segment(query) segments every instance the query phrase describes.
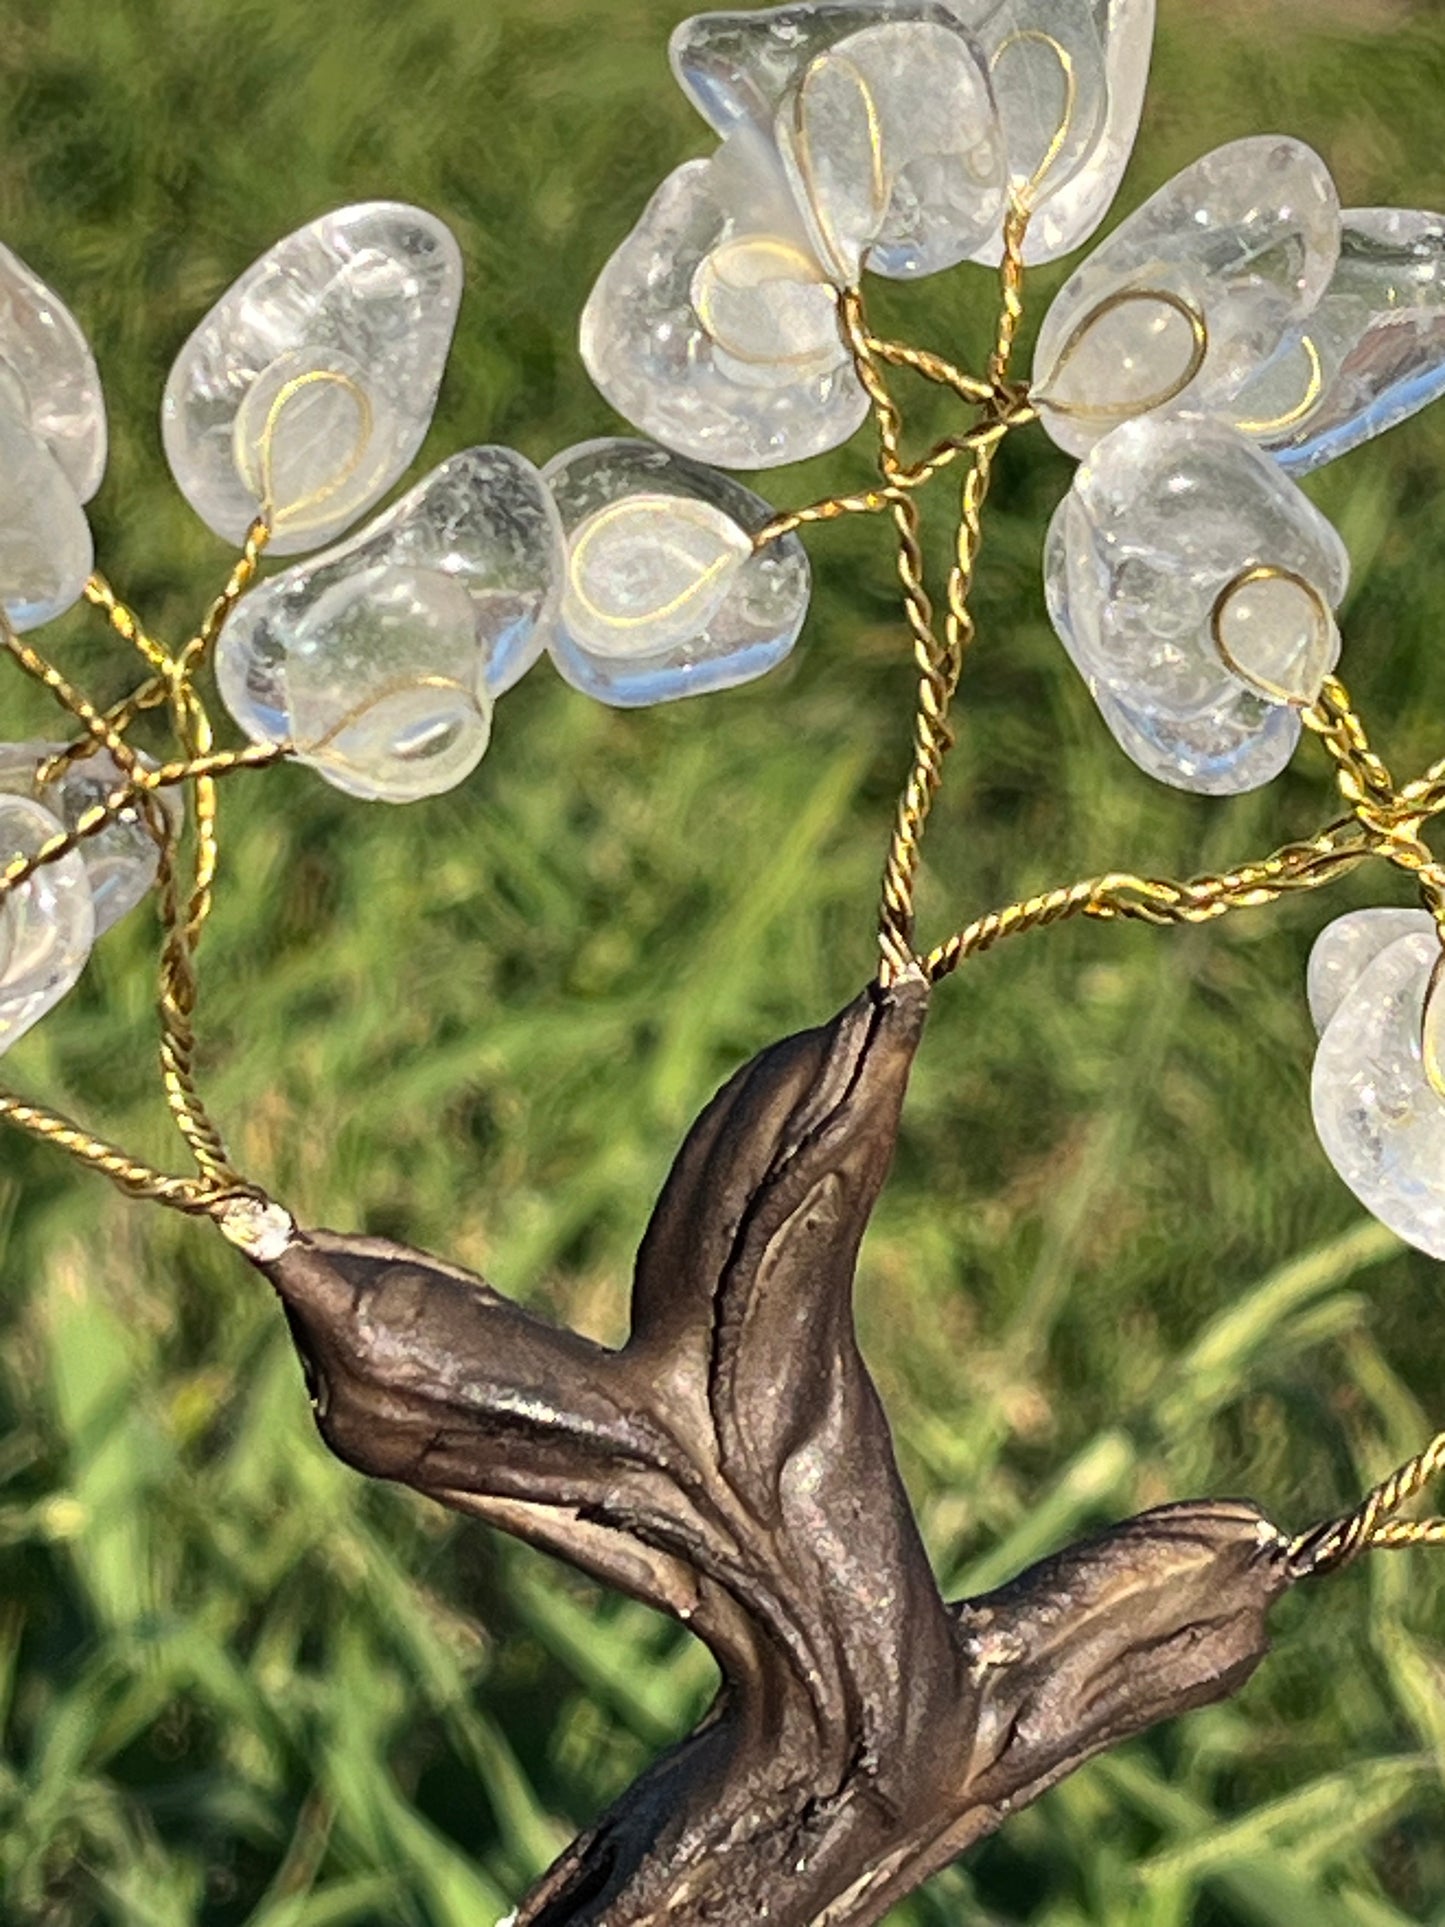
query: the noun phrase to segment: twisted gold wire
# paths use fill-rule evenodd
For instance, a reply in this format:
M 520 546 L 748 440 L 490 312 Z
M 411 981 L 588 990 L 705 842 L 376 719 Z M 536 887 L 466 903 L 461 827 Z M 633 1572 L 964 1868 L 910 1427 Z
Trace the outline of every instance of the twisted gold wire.
M 883 884 L 879 923 L 880 979 L 886 985 L 913 965 L 913 890 L 924 824 L 940 782 L 947 746 L 948 677 L 943 652 L 934 629 L 934 611 L 925 581 L 920 512 L 914 496 L 905 494 L 892 505 L 898 541 L 898 571 L 919 680 L 912 765 L 898 808 Z M 879 441 L 880 466 L 887 482 L 895 482 L 901 468 L 901 416 L 872 353 L 862 296 L 856 288 L 843 294 L 839 312 L 860 379 L 872 403 Z
M 164 678 L 170 669 L 170 656 L 162 645 L 150 637 L 136 613 L 118 597 L 106 578 L 96 571 L 87 580 L 83 592 L 87 601 L 104 613 L 113 629 L 139 652 L 159 677 Z
M 1421 836 L 1421 825 L 1434 812 L 1427 805 L 1434 792 L 1434 770 L 1404 792 L 1398 791 L 1387 767 L 1372 747 L 1363 724 L 1342 681 L 1333 676 L 1328 678 L 1316 703 L 1304 714 L 1305 723 L 1316 733 L 1335 764 L 1338 789 L 1379 855 L 1414 878 L 1423 900 L 1435 917 L 1445 942 L 1445 871 Z
M 145 795 L 204 776 L 223 776 L 237 770 L 264 768 L 294 753 L 290 741 L 273 744 L 251 745 L 239 750 L 218 752 L 200 759 L 174 761 L 151 768 L 137 768 L 124 784 L 80 816 L 71 828 L 54 836 L 31 856 L 14 858 L 0 874 L 0 901 L 30 880 L 42 866 L 54 862 L 97 835 L 132 808 Z
M 1206 923 L 1237 909 L 1260 907 L 1291 893 L 1316 889 L 1351 871 L 1373 854 L 1353 819 L 1342 819 L 1305 841 L 1288 844 L 1268 856 L 1230 871 L 1181 880 L 1113 872 L 1071 883 L 986 913 L 930 952 L 922 967 L 934 984 L 954 972 L 962 962 L 1009 937 L 1084 915 L 1103 921 L 1124 920 L 1163 926 Z
M 1402 1522 L 1394 1516 L 1428 1487 L 1445 1468 L 1445 1432 L 1437 1434 L 1422 1451 L 1373 1489 L 1353 1512 L 1299 1535 L 1290 1546 L 1289 1561 L 1296 1577 L 1320 1577 L 1343 1570 L 1371 1550 L 1396 1550 L 1413 1546 L 1445 1544 L 1445 1518 Z
M 0 1090 L 0 1117 L 105 1176 L 133 1197 L 157 1202 L 193 1215 L 214 1211 L 218 1194 L 201 1180 L 167 1175 L 94 1136 L 60 1114 Z
M 931 351 L 869 334 L 867 342 L 868 350 L 876 360 L 891 366 L 910 369 L 926 380 L 952 389 L 965 401 L 973 404 L 986 403 L 992 399 L 993 391 L 988 381 L 970 375 L 942 356 Z

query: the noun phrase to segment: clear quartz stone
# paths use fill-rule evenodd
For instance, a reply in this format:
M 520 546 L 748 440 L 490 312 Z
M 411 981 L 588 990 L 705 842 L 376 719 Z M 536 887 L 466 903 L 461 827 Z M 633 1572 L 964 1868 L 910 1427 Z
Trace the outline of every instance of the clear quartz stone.
M 99 487 L 106 463 L 107 431 L 103 394 L 94 359 L 79 325 L 60 298 L 9 250 L 0 246 L 0 407 L 15 414 L 46 445 L 81 504 L 89 501 Z
M 74 829 L 89 809 L 104 803 L 126 780 L 109 752 L 98 745 L 82 758 L 65 762 L 42 783 L 39 775 L 64 746 L 57 742 L 0 743 L 0 794 L 28 797 L 41 803 L 66 829 Z M 139 811 L 130 811 L 78 847 L 93 901 L 96 938 L 100 937 L 140 903 L 154 886 L 158 867 L 158 848 Z M 159 791 L 155 800 L 174 831 L 179 825 L 181 806 L 175 791 Z
M 1339 265 L 1317 306 L 1239 396 L 1233 407 L 1241 428 L 1268 448 L 1288 473 L 1304 474 L 1401 422 L 1445 392 L 1445 215 L 1388 208 L 1344 211 Z
M 834 298 L 767 139 L 742 125 L 711 160 L 689 162 L 669 176 L 599 277 L 581 319 L 581 353 L 594 383 L 618 412 L 653 438 L 684 455 L 724 467 L 763 468 L 801 460 L 838 446 L 857 430 L 869 406 L 838 327 Z
M 551 649 L 560 672 L 574 686 L 617 707 L 646 705 L 742 683 L 768 671 L 790 651 L 804 622 L 810 594 L 810 572 L 802 545 L 791 535 L 754 552 L 752 537 L 772 519 L 767 504 L 735 481 L 647 443 L 608 439 L 581 445 L 558 456 L 543 472 L 557 500 L 568 543 L 567 584 Z
M 1314 1065 L 1312 1095 L 1315 1123 L 1323 1148 L 1340 1177 L 1371 1213 L 1404 1240 L 1438 1258 L 1445 1258 L 1445 1099 L 1433 1088 L 1425 1059 L 1426 1041 L 1433 1041 L 1426 1009 L 1442 952 L 1433 927 L 1396 938 L 1373 956 L 1343 995 L 1323 1033 Z
M 405 204 L 374 202 L 336 210 L 281 240 L 241 276 L 197 326 L 171 370 L 161 415 L 166 454 L 181 491 L 204 521 L 227 540 L 238 544 L 267 498 L 276 520 L 271 550 L 279 555 L 304 551 L 334 539 L 378 501 L 414 457 L 431 420 L 461 298 L 462 260 L 453 236 L 434 216 Z
M 889 22 L 918 22 L 955 25 L 955 14 L 946 0 L 794 0 L 791 5 L 705 13 L 680 22 L 672 34 L 670 56 L 677 83 L 710 125 L 724 138 L 743 126 L 770 137 L 780 106 L 795 91 L 809 67 L 842 40 Z
M 1118 738 L 1134 760 L 1167 783 L 1211 794 L 1233 794 L 1271 780 L 1292 754 L 1300 729 L 1294 704 L 1310 699 L 1338 650 L 1333 614 L 1348 584 L 1348 557 L 1333 528 L 1265 455 L 1224 423 L 1187 417 L 1127 423 L 1099 445 L 1081 466 L 1050 530 L 1045 569 L 1051 619 Z M 1231 665 L 1219 642 L 1241 649 L 1253 678 Z M 1264 684 L 1292 676 L 1301 686 L 1268 694 Z M 1284 571 L 1285 581 L 1247 579 L 1256 570 Z
M 86 870 L 78 853 L 73 851 L 39 869 L 31 879 L 0 903 L 0 1054 L 53 1008 L 80 977 L 94 940 L 95 917 Z M 0 794 L 0 869 L 7 868 L 16 857 L 33 856 L 63 829 L 61 823 L 44 806 L 30 798 Z
M 1311 585 L 1291 575 L 1249 571 L 1222 590 L 1213 617 L 1214 637 L 1228 667 L 1267 698 L 1306 707 L 1315 701 L 1339 653 L 1340 641 L 1332 614 Z
M 1373 907 L 1346 913 L 1329 924 L 1314 943 L 1308 965 L 1307 993 L 1311 1016 L 1317 1031 L 1322 1034 L 1359 978 L 1380 953 L 1405 936 L 1433 932 L 1433 919 L 1427 910 Z
M 1282 339 L 1311 313 L 1334 273 L 1341 243 L 1337 193 L 1320 157 L 1295 140 L 1265 136 L 1236 141 L 1213 151 L 1179 174 L 1116 229 L 1067 281 L 1044 317 L 1035 357 L 1035 397 L 1049 435 L 1068 452 L 1081 456 L 1124 418 L 1189 410 L 1230 415 L 1234 396 L 1278 350 Z
M 818 54 L 780 105 L 774 132 L 785 169 L 819 257 L 840 285 L 856 285 L 864 262 L 877 273 L 902 278 L 934 273 L 966 259 L 1002 225 L 1006 188 L 1006 158 L 989 85 L 973 43 L 952 24 L 896 21 L 865 28 Z
M 45 444 L 14 415 L 0 406 L 0 603 L 15 630 L 34 629 L 62 613 L 80 598 L 93 565 L 93 545 L 89 525 L 72 483 Z
M 481 446 L 455 455 L 350 541 L 294 567 L 244 597 L 221 632 L 216 670 L 225 705 L 253 741 L 295 741 L 298 754 L 337 787 L 359 796 L 403 803 L 451 789 L 473 770 L 488 747 L 494 698 L 514 684 L 543 651 L 563 580 L 563 537 L 553 501 L 534 466 L 511 450 Z
M 1050 261 L 1080 246 L 1094 232 L 1111 205 L 1133 147 L 1141 113 L 1153 39 L 1155 0 L 948 0 L 955 13 L 977 39 L 988 64 L 1008 152 L 1010 177 L 1033 210 L 1024 255 L 1031 265 Z M 1002 234 L 995 234 L 974 258 L 995 266 L 1002 257 Z

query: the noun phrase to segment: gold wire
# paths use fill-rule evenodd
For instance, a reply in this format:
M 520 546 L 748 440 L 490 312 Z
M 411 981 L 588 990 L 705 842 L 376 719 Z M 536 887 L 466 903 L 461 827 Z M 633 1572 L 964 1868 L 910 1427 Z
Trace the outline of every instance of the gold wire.
M 1317 702 L 1304 712 L 1303 721 L 1317 735 L 1336 766 L 1336 779 L 1341 795 L 1364 830 L 1374 852 L 1414 879 L 1423 901 L 1434 916 L 1445 943 L 1445 871 L 1421 835 L 1423 823 L 1437 812 L 1434 799 L 1441 793 L 1434 768 L 1404 792 L 1398 791 L 1387 766 L 1374 750 L 1346 687 L 1337 676 L 1327 678 Z
M 85 584 L 84 593 L 86 600 L 105 614 L 112 628 L 138 651 L 162 680 L 169 673 L 170 657 L 165 648 L 149 635 L 135 612 L 118 597 L 105 577 L 97 572 L 91 575 Z
M 1329 606 L 1315 585 L 1298 572 L 1276 564 L 1261 564 L 1243 570 L 1221 589 L 1212 607 L 1209 619 L 1210 637 L 1219 659 L 1230 673 L 1270 701 L 1301 709 L 1311 707 L 1308 699 L 1296 695 L 1281 685 L 1259 676 L 1240 664 L 1230 649 L 1224 635 L 1224 618 L 1230 602 L 1241 591 L 1256 583 L 1283 582 L 1300 591 L 1310 603 L 1318 640 L 1324 641 L 1332 632 L 1334 619 Z
M 1396 1550 L 1421 1545 L 1445 1545 L 1445 1519 L 1401 1521 L 1394 1516 L 1419 1495 L 1445 1470 L 1445 1432 L 1440 1433 L 1419 1453 L 1372 1490 L 1357 1508 L 1340 1518 L 1300 1534 L 1292 1543 L 1289 1557 L 1298 1577 L 1317 1577 L 1341 1571 L 1372 1550 Z
M 1077 113 L 1079 89 L 1076 67 L 1072 55 L 1054 35 L 1038 28 L 1021 28 L 1007 35 L 994 50 L 989 63 L 990 76 L 996 74 L 998 64 L 1010 47 L 1026 42 L 1045 45 L 1057 57 L 1064 80 L 1065 98 L 1060 122 L 1042 159 L 1027 180 L 1015 190 L 1015 203 L 1021 209 L 1033 209 L 1037 194 L 1066 145 Z
M 1324 387 L 1322 358 L 1313 339 L 1307 333 L 1299 341 L 1309 363 L 1309 373 L 1304 397 L 1290 409 L 1275 418 L 1238 421 L 1234 424 L 1242 434 L 1261 439 L 1297 425 L 1308 417 L 1322 396 Z
M 1118 290 L 1089 312 L 1070 333 L 1046 377 L 1034 387 L 1034 398 L 1040 408 L 1074 419 L 1100 423 L 1129 420 L 1168 405 L 1186 391 L 1202 369 L 1209 350 L 1208 326 L 1204 315 L 1185 298 L 1167 290 L 1142 288 Z M 1049 398 L 1048 385 L 1065 369 L 1091 331 L 1101 321 L 1120 309 L 1135 304 L 1161 305 L 1172 310 L 1188 322 L 1191 330 L 1191 350 L 1184 368 L 1176 380 L 1156 395 L 1143 400 L 1105 404 L 1063 404 Z
M 991 401 L 993 390 L 988 382 L 965 372 L 943 357 L 931 351 L 871 335 L 867 343 L 870 352 L 877 360 L 892 366 L 911 370 L 930 382 L 951 388 L 963 399 L 971 404 Z
M 1029 218 L 1026 207 L 1015 201 L 1006 220 L 1000 280 L 1001 306 L 989 371 L 989 388 L 999 410 L 991 421 L 978 425 L 971 439 L 972 461 L 963 487 L 943 639 L 937 637 L 923 576 L 917 504 L 911 497 L 895 509 L 900 541 L 899 566 L 919 677 L 915 712 L 912 763 L 898 804 L 881 885 L 878 927 L 881 981 L 887 984 L 920 961 L 915 949 L 916 889 L 926 826 L 943 779 L 944 764 L 956 738 L 949 717 L 968 649 L 976 633 L 968 604 L 982 537 L 981 511 L 989 489 L 996 450 L 1014 422 L 1013 411 L 1023 406 L 1023 396 L 1009 387 L 1008 373 L 1022 315 L 1023 253 Z M 844 297 L 844 316 L 859 373 L 874 402 L 884 475 L 895 482 L 899 471 L 900 420 L 874 358 L 860 296 L 852 293 Z

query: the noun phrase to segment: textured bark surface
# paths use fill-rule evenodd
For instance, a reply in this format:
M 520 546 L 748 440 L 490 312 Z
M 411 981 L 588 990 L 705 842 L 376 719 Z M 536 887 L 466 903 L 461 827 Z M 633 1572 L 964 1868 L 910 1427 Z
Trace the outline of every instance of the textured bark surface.
M 473 1275 L 391 1242 L 309 1231 L 265 1269 L 283 1299 L 328 1446 L 364 1474 L 398 1481 L 537 1544 L 687 1624 L 717 1655 L 725 1683 L 700 1730 L 661 1760 L 563 1857 L 518 1910 L 519 1927 L 688 1927 L 762 1919 L 778 1927 L 860 1927 L 1090 1755 L 1155 1722 L 1236 1691 L 1265 1654 L 1267 1608 L 1291 1582 L 1285 1539 L 1250 1505 L 1219 1501 L 1162 1508 L 1044 1562 L 994 1594 L 949 1606 L 940 1597 L 898 1473 L 886 1419 L 855 1341 L 851 1297 L 858 1247 L 891 1160 L 907 1077 L 926 1013 L 927 987 L 908 979 L 886 991 L 873 985 L 829 1025 L 774 1045 L 736 1075 L 703 1113 L 682 1148 L 639 1251 L 630 1342 L 614 1353 L 529 1315 Z

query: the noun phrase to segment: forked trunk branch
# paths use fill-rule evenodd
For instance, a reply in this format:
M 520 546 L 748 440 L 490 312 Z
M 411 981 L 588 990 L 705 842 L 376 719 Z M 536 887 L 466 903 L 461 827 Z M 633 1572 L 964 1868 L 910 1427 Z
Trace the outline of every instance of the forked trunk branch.
M 1265 1654 L 1267 1609 L 1296 1575 L 1286 1539 L 1250 1505 L 1212 1501 L 1157 1509 L 1040 1564 L 994 1594 L 950 1606 L 940 1596 L 899 1476 L 886 1419 L 856 1343 L 851 1300 L 858 1246 L 891 1161 L 905 1086 L 926 1011 L 928 987 L 916 974 L 866 991 L 831 1024 L 777 1043 L 737 1074 L 707 1108 L 684 1143 L 639 1251 L 630 1341 L 614 1353 L 533 1317 L 470 1274 L 388 1241 L 303 1232 L 265 1269 L 284 1301 L 327 1445 L 362 1473 L 400 1482 L 539 1545 L 687 1624 L 717 1655 L 724 1686 L 699 1731 L 660 1760 L 559 1861 L 518 1910 L 518 1927 L 707 1927 L 764 1920 L 772 1927 L 861 1927 L 1085 1759 L 1157 1721 L 1235 1692 Z

